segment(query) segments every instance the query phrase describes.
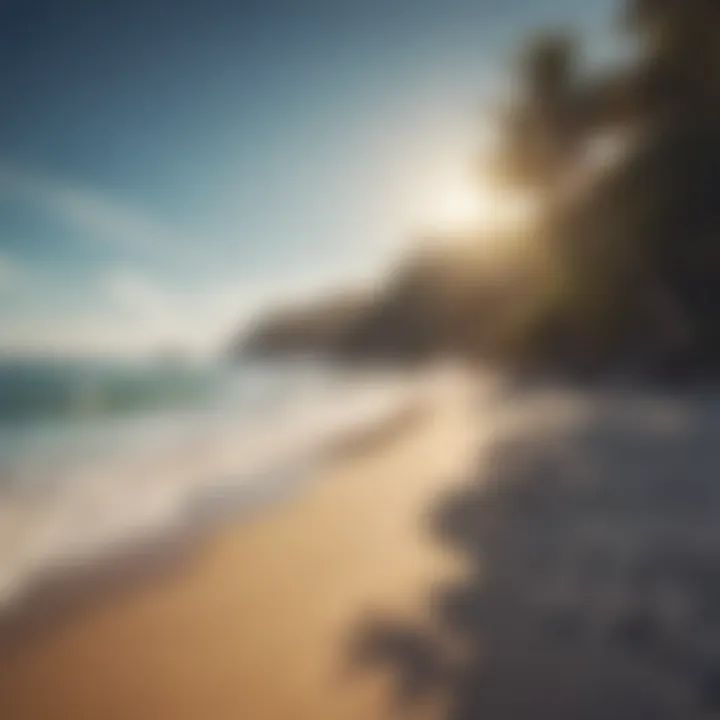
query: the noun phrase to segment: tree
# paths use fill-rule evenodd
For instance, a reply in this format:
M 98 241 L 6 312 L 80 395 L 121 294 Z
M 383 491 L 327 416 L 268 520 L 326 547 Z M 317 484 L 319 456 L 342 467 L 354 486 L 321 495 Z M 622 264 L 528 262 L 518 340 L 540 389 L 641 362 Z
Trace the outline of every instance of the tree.
M 715 0 L 631 0 L 625 14 L 626 25 L 637 35 L 643 55 L 641 64 L 644 69 L 644 92 L 652 101 L 646 110 L 650 113 L 675 116 L 702 113 L 716 114 L 720 105 L 720 4 Z
M 575 156 L 581 131 L 574 94 L 576 55 L 575 44 L 570 36 L 563 34 L 552 34 L 539 37 L 523 51 L 519 67 L 519 97 L 502 115 L 502 143 L 494 163 L 497 176 L 511 183 L 538 187 L 550 184 L 562 173 Z

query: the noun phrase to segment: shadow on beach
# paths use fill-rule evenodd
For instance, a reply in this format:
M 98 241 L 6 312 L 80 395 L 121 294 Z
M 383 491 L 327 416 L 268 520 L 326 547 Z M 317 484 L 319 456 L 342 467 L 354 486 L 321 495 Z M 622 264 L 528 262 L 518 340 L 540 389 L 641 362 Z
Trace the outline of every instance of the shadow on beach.
M 488 718 L 493 720 L 695 718 L 720 716 L 720 416 L 720 395 L 707 393 L 665 395 L 574 392 L 562 398 L 552 393 L 514 400 L 516 421 L 499 424 L 470 481 L 429 509 L 427 531 L 434 540 L 450 548 L 464 563 L 463 579 L 427 589 L 427 622 L 412 624 L 379 612 L 364 618 L 350 638 L 349 657 L 353 671 L 391 673 L 396 716 L 416 717 L 441 700 L 448 720 Z

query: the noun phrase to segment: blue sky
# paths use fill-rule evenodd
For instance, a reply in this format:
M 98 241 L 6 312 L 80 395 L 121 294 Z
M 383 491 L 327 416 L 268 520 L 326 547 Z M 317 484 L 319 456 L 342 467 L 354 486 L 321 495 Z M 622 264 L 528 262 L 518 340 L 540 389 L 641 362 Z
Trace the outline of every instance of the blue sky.
M 603 53 L 611 48 L 606 39 L 616 4 L 610 0 L 275 0 L 249 2 L 218 0 L 5 0 L 0 10 L 0 349 L 21 351 L 116 352 L 219 343 L 244 316 L 269 299 L 307 292 L 340 279 L 371 276 L 420 227 L 432 189 L 468 171 L 480 126 L 481 108 L 501 91 L 514 45 L 530 30 L 544 26 L 573 26 L 590 35 Z

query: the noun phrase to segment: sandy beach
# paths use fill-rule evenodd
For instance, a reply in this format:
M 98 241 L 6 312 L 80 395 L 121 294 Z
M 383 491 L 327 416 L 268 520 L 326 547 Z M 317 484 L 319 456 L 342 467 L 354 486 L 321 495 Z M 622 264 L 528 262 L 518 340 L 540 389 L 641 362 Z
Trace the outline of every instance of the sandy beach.
M 326 720 L 442 719 L 541 720 L 711 720 L 720 709 L 719 622 L 717 436 L 720 425 L 720 401 L 715 394 L 675 394 L 553 388 L 501 394 L 464 387 L 443 393 L 384 427 L 336 446 L 324 470 L 299 492 L 194 539 L 172 558 L 163 558 L 131 581 L 123 574 L 102 593 L 77 593 L 64 612 L 37 617 L 0 652 L 0 716 L 5 720 L 177 719 Z
M 456 397 L 415 414 L 388 431 L 338 449 L 328 466 L 299 497 L 259 510 L 253 517 L 216 531 L 168 571 L 160 572 L 127 589 L 114 591 L 46 624 L 22 642 L 10 643 L 0 654 L 0 714 L 5 720 L 60 719 L 253 719 L 306 718 L 310 720 L 393 716 L 388 684 L 381 674 L 367 679 L 348 671 L 348 645 L 354 629 L 371 613 L 391 611 L 419 617 L 428 585 L 458 571 L 457 563 L 425 536 L 423 514 L 437 496 L 460 478 L 475 449 L 473 424 L 468 422 L 469 404 Z

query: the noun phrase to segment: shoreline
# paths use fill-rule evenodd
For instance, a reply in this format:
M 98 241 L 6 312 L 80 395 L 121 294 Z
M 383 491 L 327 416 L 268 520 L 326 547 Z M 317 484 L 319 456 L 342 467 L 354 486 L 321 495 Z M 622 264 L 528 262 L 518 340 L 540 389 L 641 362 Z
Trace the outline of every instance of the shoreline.
M 182 572 L 193 563 L 215 536 L 226 530 L 250 521 L 280 505 L 291 503 L 322 475 L 332 474 L 332 467 L 367 453 L 381 452 L 383 446 L 396 441 L 423 421 L 429 411 L 429 406 L 417 397 L 406 401 L 380 420 L 344 431 L 321 447 L 309 467 L 298 467 L 292 472 L 277 472 L 270 477 L 237 485 L 219 486 L 210 491 L 189 498 L 181 515 L 174 523 L 140 537 L 130 537 L 116 541 L 107 551 L 98 550 L 85 560 L 66 559 L 63 563 L 43 568 L 16 599 L 11 600 L 6 607 L 0 607 L 0 648 L 6 652 L 23 645 L 59 624 L 98 605 L 107 604 L 144 586 Z
M 63 562 L 48 566 L 36 574 L 18 596 L 0 608 L 0 650 L 5 651 L 24 644 L 64 621 L 95 606 L 105 604 L 154 582 L 184 571 L 216 536 L 225 530 L 241 525 L 278 507 L 292 502 L 322 477 L 332 476 L 334 468 L 364 455 L 379 452 L 421 424 L 431 411 L 431 401 L 415 392 L 380 418 L 338 432 L 312 452 L 312 458 L 296 463 L 293 469 L 277 470 L 266 477 L 237 484 L 218 485 L 189 496 L 182 512 L 173 523 L 143 534 L 116 540 L 104 551 L 100 549 L 81 559 L 65 558 Z
M 679 400 L 662 395 L 542 392 L 513 397 L 478 383 L 473 392 L 438 393 L 426 413 L 409 414 L 373 437 L 361 436 L 328 452 L 330 461 L 288 502 L 269 504 L 243 521 L 217 526 L 187 554 L 106 597 L 38 630 L 32 638 L 0 648 L 0 704 L 4 720 L 237 720 L 379 720 L 494 717 L 498 720 L 551 717 L 564 720 L 581 717 L 696 719 L 716 714 L 717 559 L 720 553 L 717 435 L 720 424 L 720 397 Z
M 249 718 L 259 720 L 289 717 L 335 720 L 342 718 L 381 717 L 388 689 L 346 690 L 336 685 L 343 668 L 346 636 L 352 625 L 377 605 L 410 608 L 417 604 L 426 586 L 448 562 L 422 535 L 422 511 L 458 474 L 475 449 L 464 403 L 442 401 L 420 412 L 406 412 L 379 432 L 352 438 L 329 452 L 329 464 L 288 501 L 265 505 L 240 522 L 221 523 L 173 558 L 141 556 L 147 565 L 138 575 L 115 574 L 116 585 L 101 583 L 101 594 L 60 617 L 34 615 L 35 628 L 0 648 L 0 691 L 6 720 L 109 718 Z M 42 698 L 32 689 L 44 686 Z
M 292 501 L 273 504 L 243 521 L 218 527 L 170 572 L 151 575 L 38 630 L 35 635 L 0 651 L 0 695 L 6 720 L 169 718 L 342 720 L 386 716 L 390 691 L 386 682 L 345 683 L 348 632 L 375 608 L 390 607 L 416 613 L 428 584 L 445 572 L 458 572 L 452 561 L 423 535 L 424 509 L 458 479 L 476 450 L 466 402 L 440 400 L 419 417 L 410 414 L 389 433 L 336 450 L 328 467 L 317 474 Z

